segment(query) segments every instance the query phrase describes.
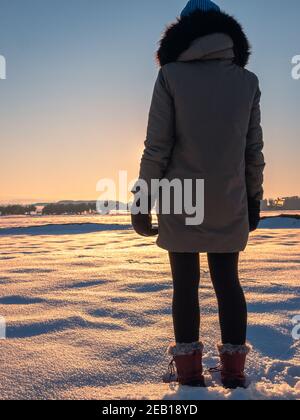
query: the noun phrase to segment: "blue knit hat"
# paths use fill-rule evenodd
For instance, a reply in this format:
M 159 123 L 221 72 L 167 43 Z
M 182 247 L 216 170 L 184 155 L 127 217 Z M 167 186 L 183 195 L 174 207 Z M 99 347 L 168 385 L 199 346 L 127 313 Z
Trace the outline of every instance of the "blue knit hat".
M 186 6 L 183 10 L 180 17 L 184 17 L 188 16 L 197 10 L 204 11 L 202 12 L 212 11 L 216 11 L 220 12 L 220 8 L 215 3 L 210 0 L 189 0 L 189 1 Z

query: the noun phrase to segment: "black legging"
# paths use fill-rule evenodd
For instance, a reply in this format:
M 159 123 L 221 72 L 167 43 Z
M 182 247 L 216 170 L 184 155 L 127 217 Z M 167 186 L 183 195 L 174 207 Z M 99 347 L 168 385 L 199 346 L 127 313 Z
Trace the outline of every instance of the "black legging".
M 243 290 L 240 284 L 238 272 L 239 254 L 208 254 L 208 260 L 212 280 L 218 301 L 219 309 L 219 315 L 223 344 L 244 345 L 246 341 L 247 327 L 247 306 Z M 199 288 L 200 278 L 200 261 L 199 254 L 189 253 L 170 253 L 170 261 L 172 270 L 174 287 L 173 308 L 173 317 L 176 343 L 192 343 L 199 341 L 200 326 Z

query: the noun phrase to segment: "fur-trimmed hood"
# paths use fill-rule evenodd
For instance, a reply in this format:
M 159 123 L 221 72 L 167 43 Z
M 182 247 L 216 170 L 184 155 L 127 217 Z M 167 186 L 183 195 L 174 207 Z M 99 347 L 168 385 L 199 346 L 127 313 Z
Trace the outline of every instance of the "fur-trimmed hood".
M 248 63 L 251 52 L 249 42 L 240 24 L 232 17 L 223 12 L 217 12 L 213 11 L 205 12 L 197 11 L 188 16 L 180 18 L 175 23 L 168 27 L 160 43 L 160 47 L 157 53 L 157 57 L 158 61 L 161 66 L 178 61 L 182 55 L 194 45 L 196 40 L 215 34 L 224 34 L 231 38 L 233 43 L 234 63 L 244 68 Z M 222 44 L 219 49 L 222 50 Z

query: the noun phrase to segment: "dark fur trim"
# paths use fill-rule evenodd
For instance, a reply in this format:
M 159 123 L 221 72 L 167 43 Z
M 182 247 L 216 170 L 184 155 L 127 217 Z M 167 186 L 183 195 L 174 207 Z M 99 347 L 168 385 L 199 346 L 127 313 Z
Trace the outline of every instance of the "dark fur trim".
M 157 54 L 158 63 L 162 66 L 172 62 L 176 62 L 180 55 L 189 48 L 192 42 L 198 38 L 215 33 L 223 33 L 229 35 L 232 39 L 234 43 L 234 49 L 235 57 L 234 62 L 241 67 L 245 67 L 248 62 L 250 54 L 250 44 L 240 24 L 232 17 L 222 12 L 211 11 L 207 12 L 196 11 L 189 16 L 178 19 L 175 23 L 168 27 L 160 43 L 160 47 Z

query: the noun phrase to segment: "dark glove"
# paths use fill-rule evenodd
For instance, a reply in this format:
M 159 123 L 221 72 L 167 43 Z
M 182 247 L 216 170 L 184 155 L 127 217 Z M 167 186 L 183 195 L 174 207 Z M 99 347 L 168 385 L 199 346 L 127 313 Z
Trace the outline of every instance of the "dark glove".
M 158 235 L 158 228 L 153 228 L 152 225 L 152 216 L 151 212 L 152 208 L 151 203 L 152 203 L 151 196 L 149 196 L 148 199 L 148 213 L 146 214 L 139 213 L 137 214 L 131 214 L 132 225 L 136 233 L 144 237 L 152 237 Z M 139 200 L 135 203 L 139 206 L 140 204 Z
M 260 201 L 256 199 L 248 198 L 248 204 L 249 220 L 250 232 L 254 232 L 257 229 L 260 222 Z
M 136 215 L 131 214 L 132 225 L 136 233 L 144 237 L 150 237 L 158 235 L 158 228 L 153 228 L 152 225 L 152 217 L 151 213 L 145 215 L 140 213 Z

